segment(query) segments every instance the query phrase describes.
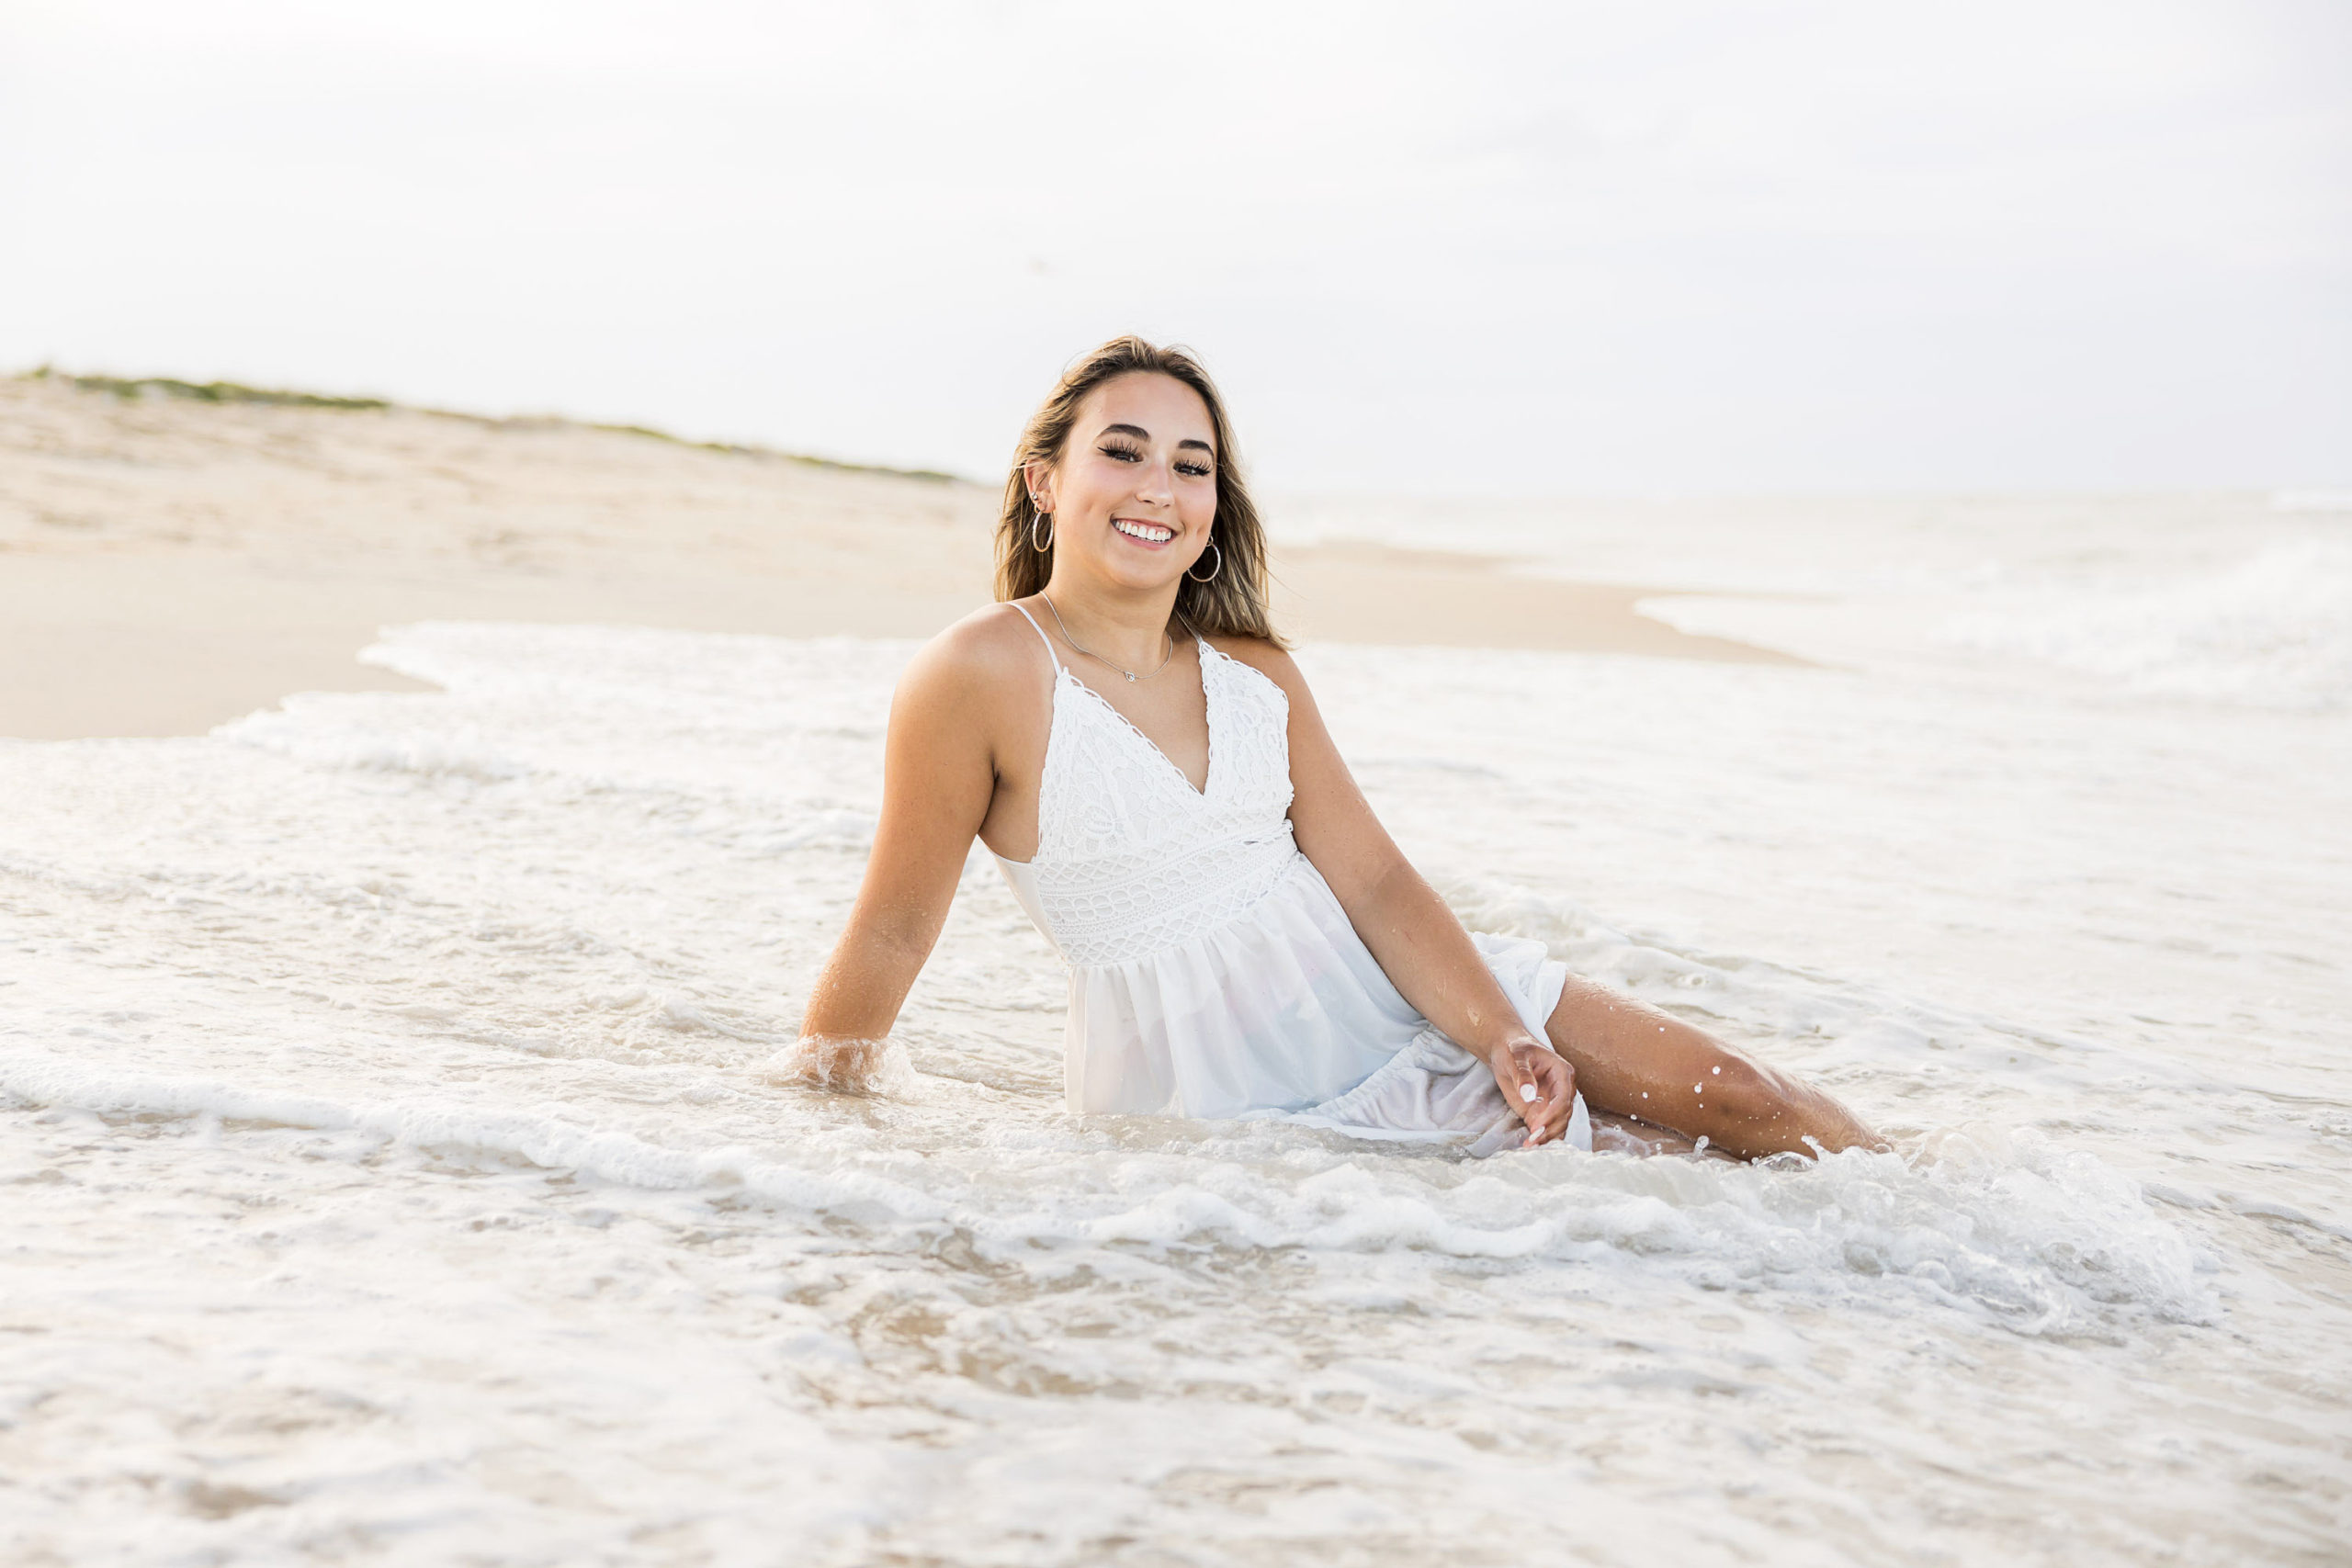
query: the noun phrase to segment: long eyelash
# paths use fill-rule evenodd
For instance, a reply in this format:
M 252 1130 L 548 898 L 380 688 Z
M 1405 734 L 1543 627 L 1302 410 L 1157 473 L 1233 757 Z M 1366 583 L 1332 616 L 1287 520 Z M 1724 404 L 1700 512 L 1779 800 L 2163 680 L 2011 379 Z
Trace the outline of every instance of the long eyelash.
M 1105 442 L 1098 448 L 1104 454 L 1125 461 L 1137 462 L 1143 459 L 1144 454 L 1140 449 L 1115 442 Z M 1211 467 L 1193 462 L 1175 464 L 1176 471 L 1191 477 L 1206 477 L 1214 471 Z

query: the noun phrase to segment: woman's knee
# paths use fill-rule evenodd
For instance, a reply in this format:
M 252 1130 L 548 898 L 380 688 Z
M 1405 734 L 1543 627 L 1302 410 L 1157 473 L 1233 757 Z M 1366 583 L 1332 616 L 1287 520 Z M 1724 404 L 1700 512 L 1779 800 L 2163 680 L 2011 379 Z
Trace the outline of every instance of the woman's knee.
M 1726 1051 L 1720 1061 L 1711 1064 L 1693 1089 L 1695 1098 L 1703 1110 L 1730 1122 L 1759 1128 L 1799 1122 L 1804 1086 L 1780 1070 Z

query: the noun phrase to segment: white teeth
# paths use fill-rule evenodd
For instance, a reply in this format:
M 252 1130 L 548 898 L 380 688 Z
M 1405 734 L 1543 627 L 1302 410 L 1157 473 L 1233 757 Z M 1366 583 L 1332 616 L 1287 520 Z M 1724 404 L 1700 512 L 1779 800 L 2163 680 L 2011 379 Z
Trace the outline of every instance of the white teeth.
M 1113 521 L 1114 529 L 1134 537 L 1150 542 L 1165 542 L 1173 537 L 1173 529 L 1120 519 Z

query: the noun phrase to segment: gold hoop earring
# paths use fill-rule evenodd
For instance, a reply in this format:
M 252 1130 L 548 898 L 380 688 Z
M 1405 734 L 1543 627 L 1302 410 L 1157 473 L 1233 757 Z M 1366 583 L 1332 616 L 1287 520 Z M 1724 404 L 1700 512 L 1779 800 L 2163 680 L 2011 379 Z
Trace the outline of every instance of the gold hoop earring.
M 1216 554 L 1216 561 L 1210 574 L 1206 578 L 1193 576 L 1189 568 L 1185 573 L 1187 579 L 1202 584 L 1212 582 L 1221 574 L 1223 561 L 1221 547 L 1212 541 L 1211 547 Z
M 1029 536 L 1033 550 L 1041 554 L 1049 552 L 1053 542 L 1051 513 L 1040 512 L 1034 516 Z M 1037 529 L 1040 523 L 1046 524 L 1047 528 L 1045 542 L 1038 541 Z

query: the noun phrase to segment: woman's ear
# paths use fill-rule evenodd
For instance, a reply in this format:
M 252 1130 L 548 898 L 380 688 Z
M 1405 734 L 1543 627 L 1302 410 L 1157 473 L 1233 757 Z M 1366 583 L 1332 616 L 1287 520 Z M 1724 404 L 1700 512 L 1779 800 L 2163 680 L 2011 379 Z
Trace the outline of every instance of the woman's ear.
M 1039 512 L 1050 513 L 1054 510 L 1051 497 L 1052 466 L 1042 459 L 1033 458 L 1023 466 L 1024 482 L 1034 504 Z

